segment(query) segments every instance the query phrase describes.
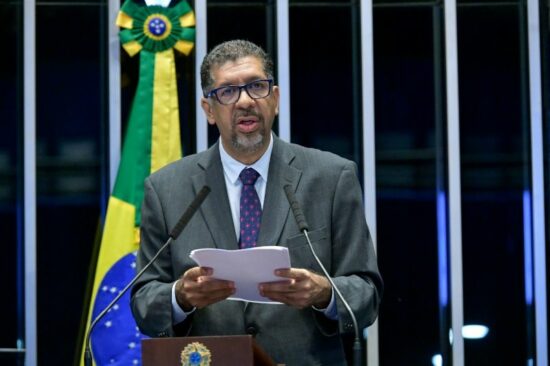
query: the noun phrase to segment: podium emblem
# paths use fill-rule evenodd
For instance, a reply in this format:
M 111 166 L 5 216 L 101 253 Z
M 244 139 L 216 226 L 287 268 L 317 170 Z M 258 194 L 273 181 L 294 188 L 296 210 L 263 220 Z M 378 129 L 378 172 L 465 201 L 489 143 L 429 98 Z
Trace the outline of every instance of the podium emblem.
M 192 342 L 185 347 L 181 353 L 181 360 L 182 366 L 210 366 L 211 362 L 211 354 L 209 349 L 203 344 L 199 342 Z

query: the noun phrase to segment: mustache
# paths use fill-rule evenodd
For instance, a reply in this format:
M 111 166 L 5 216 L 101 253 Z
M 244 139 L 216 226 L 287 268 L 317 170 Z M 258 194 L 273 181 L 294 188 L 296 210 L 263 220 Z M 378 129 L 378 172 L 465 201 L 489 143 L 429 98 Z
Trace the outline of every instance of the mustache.
M 238 110 L 237 112 L 236 110 L 233 116 L 233 123 L 236 124 L 237 119 L 243 117 L 255 117 L 260 121 L 264 120 L 263 119 L 263 118 L 260 114 L 253 110 Z
M 253 110 L 239 110 L 234 113 L 234 118 L 247 117 L 251 116 L 258 117 L 259 119 L 260 115 L 255 111 Z

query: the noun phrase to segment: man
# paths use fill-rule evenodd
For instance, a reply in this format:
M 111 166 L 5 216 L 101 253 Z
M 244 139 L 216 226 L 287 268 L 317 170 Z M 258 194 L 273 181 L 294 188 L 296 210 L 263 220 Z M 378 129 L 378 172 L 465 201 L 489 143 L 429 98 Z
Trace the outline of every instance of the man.
M 248 41 L 236 40 L 220 44 L 206 56 L 201 67 L 201 80 L 204 93 L 201 103 L 209 123 L 218 127 L 220 140 L 207 151 L 187 157 L 160 170 L 146 180 L 141 226 L 141 246 L 138 255 L 139 268 L 148 262 L 165 241 L 181 214 L 205 184 L 213 190 L 180 236 L 133 287 L 132 309 L 140 330 L 151 336 L 195 336 L 252 334 L 261 347 L 277 362 L 289 365 L 345 365 L 345 357 L 340 334 L 353 331 L 350 317 L 316 263 L 290 209 L 283 187 L 289 183 L 302 206 L 310 228 L 309 236 L 318 255 L 353 310 L 361 330 L 376 319 L 382 291 L 382 281 L 378 272 L 375 255 L 363 212 L 361 190 L 356 175 L 356 164 L 332 154 L 283 142 L 272 133 L 271 128 L 278 111 L 279 89 L 273 85 L 273 63 L 262 49 Z M 235 291 L 233 282 L 216 279 L 212 269 L 198 267 L 188 256 L 193 249 L 208 247 L 231 249 L 264 245 L 281 245 L 289 248 L 292 268 L 275 271 L 282 281 L 262 284 L 258 288 L 262 295 L 283 305 L 264 304 L 227 300 Z M 253 218 L 241 206 L 241 198 L 256 202 Z

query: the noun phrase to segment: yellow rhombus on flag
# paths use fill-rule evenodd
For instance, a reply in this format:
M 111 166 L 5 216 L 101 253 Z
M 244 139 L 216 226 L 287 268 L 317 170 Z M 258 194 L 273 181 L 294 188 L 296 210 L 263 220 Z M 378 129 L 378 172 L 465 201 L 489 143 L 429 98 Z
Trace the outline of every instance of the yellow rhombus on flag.
M 175 49 L 188 55 L 193 46 L 195 21 L 193 11 L 184 0 L 172 7 L 146 6 L 128 0 L 123 4 L 116 23 L 124 29 L 120 34 L 122 45 L 132 56 L 140 52 L 140 72 L 138 84 L 123 145 L 121 160 L 114 188 L 109 200 L 102 239 L 97 262 L 87 326 L 130 281 L 135 274 L 135 253 L 139 244 L 140 207 L 143 196 L 143 182 L 148 175 L 169 163 L 181 158 L 181 147 L 174 53 Z M 143 336 L 137 328 L 130 309 L 130 294 L 126 293 L 95 327 L 91 335 L 91 347 L 96 365 L 141 365 L 140 343 Z

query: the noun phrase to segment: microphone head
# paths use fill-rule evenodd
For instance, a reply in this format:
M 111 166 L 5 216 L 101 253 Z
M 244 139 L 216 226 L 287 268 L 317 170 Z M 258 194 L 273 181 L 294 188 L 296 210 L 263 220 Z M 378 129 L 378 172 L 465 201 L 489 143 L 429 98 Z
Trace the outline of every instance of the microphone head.
M 291 184 L 288 184 L 284 186 L 285 193 L 293 212 L 294 217 L 301 232 L 308 230 L 308 225 L 305 219 L 305 217 L 297 200 L 294 195 Z
M 202 202 L 211 191 L 210 187 L 208 185 L 204 185 L 201 189 L 197 195 L 198 201 L 199 203 L 203 203 Z

